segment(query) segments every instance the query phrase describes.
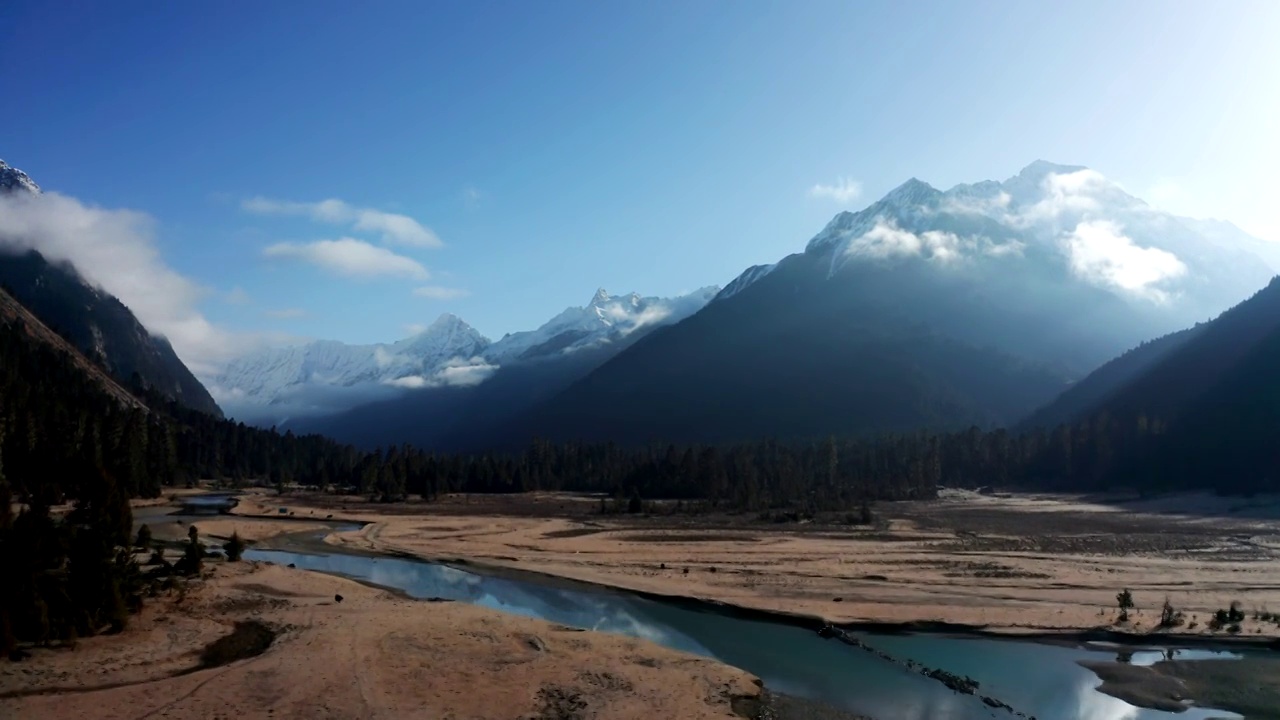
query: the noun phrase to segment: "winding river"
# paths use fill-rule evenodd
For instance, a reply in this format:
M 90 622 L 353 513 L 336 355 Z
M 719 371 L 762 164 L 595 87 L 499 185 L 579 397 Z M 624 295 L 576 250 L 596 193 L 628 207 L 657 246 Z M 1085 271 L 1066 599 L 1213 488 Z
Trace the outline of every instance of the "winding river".
M 969 720 L 1018 717 L 1005 710 L 986 706 L 978 697 L 954 692 L 937 681 L 858 648 L 819 637 L 814 631 L 778 622 L 740 618 L 719 611 L 644 598 L 623 591 L 532 576 L 509 577 L 416 560 L 347 554 L 334 549 L 324 554 L 255 548 L 245 552 L 245 558 L 336 574 L 403 591 L 412 597 L 449 599 L 565 625 L 643 638 L 671 648 L 710 657 L 758 675 L 770 689 L 814 700 L 882 720 Z M 1228 712 L 1192 708 L 1177 714 L 1142 709 L 1095 691 L 1099 680 L 1077 660 L 1116 660 L 1116 650 L 1098 646 L 1071 647 L 1022 641 L 962 638 L 924 634 L 890 635 L 859 633 L 854 636 L 875 650 L 980 681 L 980 694 L 994 697 L 1026 715 L 1046 720 L 1128 720 L 1240 718 Z M 1239 655 L 1222 652 L 1179 650 L 1178 658 L 1214 657 L 1226 662 Z M 1132 663 L 1152 663 L 1162 655 L 1159 651 L 1133 653 Z

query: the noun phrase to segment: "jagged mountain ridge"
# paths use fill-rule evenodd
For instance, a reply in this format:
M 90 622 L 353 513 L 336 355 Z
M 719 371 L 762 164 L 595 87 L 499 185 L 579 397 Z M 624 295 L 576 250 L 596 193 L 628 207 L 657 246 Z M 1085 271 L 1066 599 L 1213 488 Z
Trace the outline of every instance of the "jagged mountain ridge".
M 688 294 L 671 298 L 643 297 L 636 293 L 620 296 L 611 296 L 601 287 L 586 306 L 568 308 L 535 330 L 509 334 L 494 343 L 485 354 L 486 359 L 496 363 L 535 359 L 560 353 L 571 352 L 616 341 L 643 327 L 674 323 L 696 312 L 708 303 L 721 290 L 711 285 Z
M 840 213 L 800 252 L 769 266 L 750 267 L 705 309 L 683 322 L 656 332 L 511 424 L 494 442 L 514 445 L 535 435 L 557 439 L 724 441 L 764 436 L 798 437 L 1011 423 L 1052 399 L 1071 383 L 1138 342 L 1205 320 L 1243 298 L 1273 274 L 1268 264 L 1244 247 L 1224 245 L 1146 204 L 1092 170 L 1037 161 L 1004 182 L 988 181 L 941 191 L 913 178 L 861 211 Z
M 643 297 L 635 293 L 614 297 L 601 288 L 585 306 L 566 309 L 535 330 L 511 333 L 493 343 L 455 315 L 446 314 L 418 334 L 395 343 L 368 345 L 348 345 L 327 339 L 296 346 L 266 349 L 231 362 L 213 382 L 234 415 L 256 422 L 282 423 L 299 416 L 333 414 L 367 402 L 387 400 L 399 390 L 473 386 L 487 381 L 499 368 L 527 364 L 559 364 L 565 372 L 584 366 L 580 359 L 568 362 L 571 355 L 583 355 L 597 361 L 623 348 L 627 338 L 652 328 L 678 321 L 702 308 L 720 289 L 706 288 L 675 298 Z
M 136 373 L 143 383 L 169 398 L 197 410 L 221 417 L 221 410 L 210 394 L 181 361 L 167 340 L 149 332 L 126 306 L 113 296 L 87 282 L 76 269 L 68 264 L 51 262 L 35 250 L 16 251 L 0 241 L 0 282 L 16 300 L 85 355 L 105 367 L 119 382 L 128 383 Z M 21 197 L 28 195 L 37 200 L 41 190 L 25 173 L 0 160 L 0 193 Z
M 39 186 L 23 171 L 8 164 L 0 158 L 0 192 L 12 192 L 19 191 L 33 193 L 41 192 Z
M 419 334 L 392 344 L 350 345 L 330 340 L 319 340 L 303 345 L 264 349 L 233 361 L 221 372 L 215 382 L 222 392 L 237 392 L 250 399 L 263 399 L 265 404 L 284 398 L 294 389 L 312 383 L 344 386 L 408 378 L 420 378 L 424 384 L 432 379 L 448 360 L 473 358 L 489 345 L 489 341 L 459 318 L 446 314 Z

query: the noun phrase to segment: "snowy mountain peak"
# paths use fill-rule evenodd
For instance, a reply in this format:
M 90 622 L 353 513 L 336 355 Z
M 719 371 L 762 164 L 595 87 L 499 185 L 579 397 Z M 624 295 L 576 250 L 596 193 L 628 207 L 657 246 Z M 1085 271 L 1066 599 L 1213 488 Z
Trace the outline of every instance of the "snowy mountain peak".
M 21 190 L 38 195 L 41 191 L 38 185 L 24 172 L 7 164 L 4 160 L 0 159 L 0 192 L 13 192 Z
M 1036 160 L 1002 183 L 990 180 L 956 186 L 943 194 L 915 177 L 858 213 L 839 213 L 807 246 L 806 253 L 829 263 L 827 277 L 833 277 L 847 268 L 912 264 L 946 282 L 980 276 L 994 282 L 1015 273 L 1038 279 L 1037 290 L 1058 282 L 1064 288 L 1088 287 L 1187 324 L 1241 301 L 1251 289 L 1267 281 L 1280 258 L 1275 248 L 1226 226 L 1185 219 L 1155 209 L 1093 169 Z
M 457 315 L 450 313 L 443 313 L 425 330 L 418 334 L 437 333 L 443 331 L 468 330 L 472 329 L 470 325 Z
M 676 298 L 644 297 L 635 292 L 620 296 L 611 295 L 601 287 L 587 306 L 567 308 L 535 331 L 520 332 L 505 336 L 486 351 L 485 357 L 495 362 L 507 362 L 560 355 L 617 341 L 642 328 L 675 323 L 702 309 L 720 289 L 711 286 Z
M 1025 167 L 1018 173 L 1017 177 L 1031 180 L 1038 182 L 1049 175 L 1066 175 L 1090 169 L 1084 166 L 1059 164 L 1043 160 L 1037 159 Z
M 931 202 L 941 196 L 941 192 L 927 183 L 913 177 L 888 193 L 880 202 L 898 207 L 923 205 Z

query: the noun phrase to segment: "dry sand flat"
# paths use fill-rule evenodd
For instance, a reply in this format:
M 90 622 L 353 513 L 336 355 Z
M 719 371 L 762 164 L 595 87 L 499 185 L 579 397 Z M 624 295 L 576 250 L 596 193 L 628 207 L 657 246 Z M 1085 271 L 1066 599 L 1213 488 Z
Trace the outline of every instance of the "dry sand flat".
M 460 604 L 412 601 L 340 578 L 252 563 L 210 563 L 215 576 L 192 586 L 183 599 L 154 600 L 122 636 L 90 638 L 73 651 L 38 651 L 31 660 L 0 665 L 0 717 L 14 720 L 56 718 L 167 718 L 171 720 L 225 718 L 502 718 L 731 718 L 733 698 L 753 698 L 761 692 L 751 674 L 631 638 L 582 632 Z M 199 665 L 201 649 L 230 632 L 236 621 L 254 620 L 281 633 L 263 654 L 216 667 L 184 673 Z
M 760 609 L 817 616 L 838 622 L 951 622 L 1011 633 L 1077 631 L 1113 625 L 1117 591 L 1130 588 L 1139 607 L 1132 623 L 1118 628 L 1139 633 L 1152 631 L 1166 596 L 1198 626 L 1178 628 L 1178 633 L 1203 634 L 1211 612 L 1236 600 L 1250 613 L 1242 632 L 1251 637 L 1280 636 L 1277 625 L 1251 620 L 1254 607 L 1280 610 L 1280 522 L 1264 517 L 1203 517 L 1136 512 L 1075 497 L 1033 496 L 997 497 L 952 492 L 936 503 L 884 504 L 877 509 L 888 519 L 879 529 L 761 524 L 738 518 L 618 518 L 589 514 L 592 505 L 547 495 L 525 500 L 542 504 L 538 516 L 521 516 L 506 505 L 489 515 L 483 499 L 451 500 L 431 505 L 383 506 L 342 499 L 342 516 L 372 521 L 363 531 L 331 535 L 328 542 L 369 550 L 405 552 L 429 559 L 463 559 L 655 593 L 705 598 Z M 1212 499 L 1194 497 L 1178 501 L 1189 507 L 1206 506 Z M 570 518 L 545 517 L 548 506 L 569 510 Z M 332 499 L 315 498 L 333 512 Z

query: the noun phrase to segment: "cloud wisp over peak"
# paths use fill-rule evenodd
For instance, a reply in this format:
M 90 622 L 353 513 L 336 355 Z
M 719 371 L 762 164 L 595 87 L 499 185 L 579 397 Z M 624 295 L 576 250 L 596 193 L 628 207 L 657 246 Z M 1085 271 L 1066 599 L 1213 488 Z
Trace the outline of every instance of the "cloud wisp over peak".
M 1082 222 L 1063 239 L 1072 271 L 1079 276 L 1097 284 L 1110 286 L 1161 302 L 1168 300 L 1168 293 L 1158 286 L 1166 281 L 1178 278 L 1188 273 L 1187 266 L 1173 253 L 1154 247 L 1142 247 L 1124 234 L 1121 228 L 1112 222 L 1099 220 Z
M 374 209 L 357 207 L 338 199 L 329 199 L 317 202 L 300 202 L 276 200 L 259 196 L 245 200 L 242 204 L 243 209 L 252 213 L 264 215 L 282 215 L 307 217 L 318 222 L 346 226 L 357 232 L 380 233 L 383 243 L 419 247 L 436 248 L 443 247 L 443 243 L 433 231 L 407 215 L 386 212 Z
M 428 280 L 430 275 L 426 268 L 416 260 L 354 238 L 344 237 L 334 240 L 322 240 L 304 243 L 286 242 L 278 243 L 265 247 L 262 254 L 269 258 L 294 259 L 309 263 L 343 276 L 358 278 L 401 277 L 417 280 Z
M 930 230 L 917 233 L 901 227 L 891 220 L 880 217 L 871 229 L 850 241 L 844 251 L 846 255 L 866 257 L 880 260 L 909 257 L 921 257 L 943 265 L 959 263 L 973 257 L 983 255 L 993 257 L 1020 256 L 1025 248 L 1024 244 L 1015 240 L 998 243 L 984 236 L 961 236 L 953 232 Z
M 861 183 L 846 177 L 841 177 L 833 184 L 825 184 L 819 183 L 812 186 L 809 190 L 810 197 L 832 200 L 839 203 L 848 204 L 859 198 L 863 192 Z

